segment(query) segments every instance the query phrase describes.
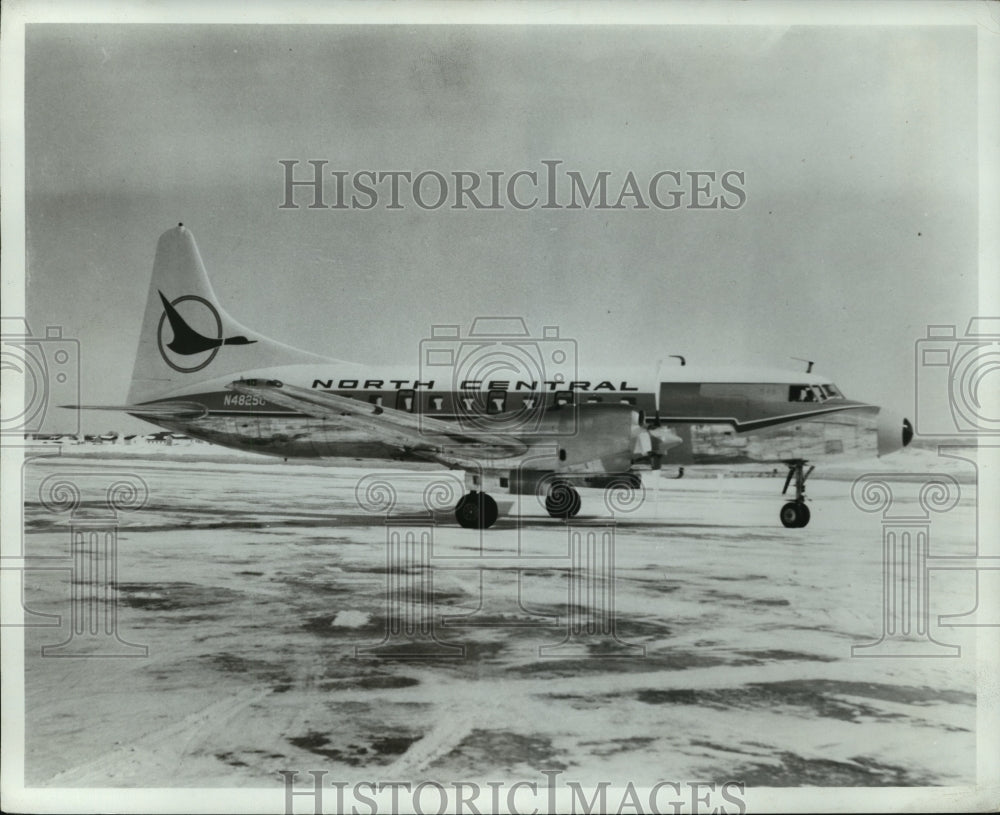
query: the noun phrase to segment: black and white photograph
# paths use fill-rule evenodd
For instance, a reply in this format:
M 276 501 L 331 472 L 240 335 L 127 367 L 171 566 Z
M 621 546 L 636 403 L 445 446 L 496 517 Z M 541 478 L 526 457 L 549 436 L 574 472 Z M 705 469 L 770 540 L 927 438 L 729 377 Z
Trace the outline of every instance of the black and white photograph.
M 15 812 L 478 813 L 663 813 L 997 811 L 1000 606 L 1000 16 L 995 3 L 428 3 L 16 2 L 4 4 L 0 23 L 2 246 L 2 809 Z

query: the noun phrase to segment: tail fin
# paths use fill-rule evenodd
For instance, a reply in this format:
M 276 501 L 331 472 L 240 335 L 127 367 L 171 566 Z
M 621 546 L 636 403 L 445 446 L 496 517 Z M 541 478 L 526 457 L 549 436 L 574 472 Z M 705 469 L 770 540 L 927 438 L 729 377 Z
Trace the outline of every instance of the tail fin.
M 218 304 L 191 231 L 181 224 L 161 235 L 157 246 L 152 276 L 127 403 L 133 405 L 176 394 L 200 382 L 239 372 L 284 365 L 332 361 L 327 358 L 298 350 L 258 335 L 237 322 Z

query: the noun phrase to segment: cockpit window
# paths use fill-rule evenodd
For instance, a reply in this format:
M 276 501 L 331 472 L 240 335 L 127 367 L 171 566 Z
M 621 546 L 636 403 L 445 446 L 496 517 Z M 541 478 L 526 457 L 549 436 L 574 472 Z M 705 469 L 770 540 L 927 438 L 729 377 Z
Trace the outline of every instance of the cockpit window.
M 794 402 L 821 402 L 833 398 L 843 398 L 842 395 L 836 387 L 831 384 L 823 384 L 821 385 L 792 385 L 789 389 L 789 401 Z

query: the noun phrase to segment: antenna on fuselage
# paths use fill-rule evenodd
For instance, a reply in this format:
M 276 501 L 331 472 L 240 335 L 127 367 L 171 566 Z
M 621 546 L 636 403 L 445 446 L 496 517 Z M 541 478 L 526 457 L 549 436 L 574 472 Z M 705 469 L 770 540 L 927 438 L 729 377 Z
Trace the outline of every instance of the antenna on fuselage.
M 669 355 L 670 358 L 676 358 L 680 360 L 680 364 L 681 366 L 685 366 L 686 364 L 686 360 L 684 356 L 680 355 Z
M 807 373 L 811 373 L 814 363 L 813 361 L 806 359 L 792 356 L 794 357 L 790 357 L 790 358 L 807 363 Z

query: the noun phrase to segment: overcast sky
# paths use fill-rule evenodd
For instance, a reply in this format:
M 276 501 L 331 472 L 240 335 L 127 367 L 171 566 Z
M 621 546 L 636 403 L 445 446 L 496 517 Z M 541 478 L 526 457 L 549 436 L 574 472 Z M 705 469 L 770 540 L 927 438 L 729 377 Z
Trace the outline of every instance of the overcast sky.
M 181 220 L 193 231 L 221 302 L 241 323 L 284 342 L 344 359 L 418 365 L 418 345 L 435 323 L 467 324 L 479 315 L 522 315 L 533 329 L 552 324 L 578 343 L 581 366 L 649 362 L 677 352 L 698 363 L 802 367 L 789 356 L 808 357 L 850 396 L 912 411 L 914 342 L 931 322 L 964 325 L 977 310 L 976 33 L 974 27 L 840 28 L 823 27 L 63 26 L 28 26 L 26 68 L 28 315 L 34 331 L 56 324 L 81 341 L 85 403 L 124 403 L 158 237 Z M 607 170 L 615 194 L 630 170 L 643 183 L 660 170 L 744 172 L 745 204 L 733 210 L 419 209 L 283 210 L 283 160 L 327 160 L 327 171 L 541 171 L 545 159 L 588 177 Z M 116 416 L 85 416 L 88 431 L 126 426 Z

